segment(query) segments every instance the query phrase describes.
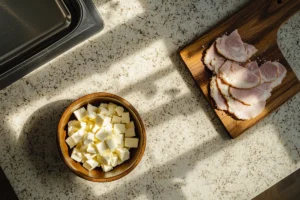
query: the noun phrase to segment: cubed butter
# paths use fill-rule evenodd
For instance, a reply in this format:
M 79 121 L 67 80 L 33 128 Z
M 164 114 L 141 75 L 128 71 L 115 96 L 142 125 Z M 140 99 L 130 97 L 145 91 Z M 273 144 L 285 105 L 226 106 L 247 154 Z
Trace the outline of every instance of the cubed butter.
M 83 153 L 83 156 L 87 159 L 85 160 L 89 160 L 95 158 L 97 154 L 85 153 Z
M 95 120 L 95 125 L 98 125 L 96 126 L 101 127 L 103 125 L 103 121 L 104 121 L 100 115 L 96 115 Z
M 115 150 L 120 160 L 123 162 L 129 159 L 130 157 L 130 153 L 128 149 L 124 148 L 118 148 Z
M 74 133 L 76 132 L 81 128 L 80 123 L 80 122 L 76 120 L 71 120 L 73 121 L 69 121 L 68 124 L 68 135 L 70 136 Z
M 127 122 L 125 126 L 126 128 L 127 129 L 136 127 L 134 126 L 134 122 L 132 121 L 131 120 L 128 124 Z
M 104 172 L 107 172 L 113 169 L 113 167 L 109 165 L 107 165 L 101 164 L 101 166 Z
M 125 137 L 128 137 L 126 138 L 130 137 L 134 137 L 135 135 L 135 128 L 130 128 L 126 129 L 125 133 Z
M 106 117 L 103 119 L 103 123 L 102 126 L 111 126 L 111 117 Z
M 69 137 L 65 140 L 68 145 L 70 149 L 74 147 L 76 144 L 72 137 L 71 136 Z
M 104 142 L 101 142 L 97 144 L 96 145 L 97 149 L 100 154 L 102 154 L 108 149 L 108 145 L 107 147 L 106 142 L 102 141 Z
M 77 120 L 82 121 L 83 120 L 88 116 L 87 113 L 86 109 L 83 107 L 81 108 L 80 108 L 77 110 L 73 112 L 75 116 L 77 119 Z
M 108 131 L 104 129 L 106 128 L 101 128 L 95 135 L 95 137 L 102 141 L 106 140 L 104 139 L 110 134 L 107 132 Z
M 85 163 L 84 161 L 83 167 L 87 169 L 89 171 L 90 171 L 97 167 L 99 163 L 95 160 L 94 159 L 91 159 L 87 160 Z
M 101 126 L 100 128 L 99 126 L 95 124 L 95 125 L 92 130 L 92 133 L 96 133 L 100 130 Z
M 139 139 L 137 138 L 125 138 L 125 147 L 132 148 L 137 148 L 138 146 Z
M 100 108 L 107 108 L 108 106 L 108 104 L 106 103 L 101 103 L 99 107 Z
M 130 119 L 129 112 L 123 112 L 122 115 L 121 123 L 129 123 L 130 121 Z
M 84 141 L 84 145 L 90 144 L 94 142 L 94 134 L 89 132 L 90 133 L 87 133 Z
M 118 134 L 125 133 L 126 129 L 124 124 L 114 124 L 114 133 Z
M 90 113 L 94 113 L 92 112 L 97 113 L 98 112 L 98 108 L 97 107 L 90 104 L 88 104 L 87 107 L 87 112 Z
M 78 162 L 81 162 L 83 157 L 82 151 L 81 153 L 80 150 L 76 148 L 74 148 L 72 152 L 71 157 L 72 159 Z
M 115 109 L 117 106 L 117 105 L 113 103 L 109 103 L 108 106 L 108 114 L 110 115 L 114 115 L 115 113 Z
M 112 153 L 110 157 L 110 164 L 113 168 L 114 167 L 117 165 L 118 161 L 118 156 L 116 154 Z
M 112 120 L 111 122 L 115 124 L 116 123 L 121 123 L 121 117 L 115 116 L 114 117 L 113 115 Z
M 116 112 L 118 116 L 122 116 L 123 111 L 124 113 L 124 108 L 121 106 L 117 106 L 115 109 Z
M 86 151 L 89 153 L 94 154 L 98 153 L 97 152 L 96 149 L 93 144 L 88 144 Z
M 74 140 L 75 144 L 79 143 L 79 142 L 83 137 L 85 135 L 85 131 L 80 129 L 80 130 L 73 134 L 74 135 L 69 136 Z
M 101 107 L 100 106 L 99 111 L 100 109 L 99 114 L 104 116 L 108 115 L 108 110 L 106 108 L 102 107 Z

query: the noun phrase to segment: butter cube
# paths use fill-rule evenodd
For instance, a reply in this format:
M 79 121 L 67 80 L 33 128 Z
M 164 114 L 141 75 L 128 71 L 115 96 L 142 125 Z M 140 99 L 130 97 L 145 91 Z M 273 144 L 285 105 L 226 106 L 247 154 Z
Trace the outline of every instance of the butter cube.
M 86 109 L 83 107 L 81 108 L 80 108 L 77 110 L 73 112 L 73 113 L 77 119 L 77 120 L 82 121 L 88 117 Z
M 83 167 L 85 168 L 89 171 L 90 171 L 97 167 L 99 163 L 93 159 L 91 159 L 87 160 L 85 163 L 84 161 Z
M 101 103 L 99 107 L 100 108 L 107 108 L 108 106 L 108 104 L 106 103 Z
M 97 152 L 96 149 L 93 144 L 88 144 L 86 151 L 89 153 L 94 154 L 98 153 Z
M 95 135 L 95 137 L 102 141 L 105 140 L 106 137 L 110 135 L 109 134 L 105 128 L 101 128 Z
M 94 142 L 94 134 L 89 132 L 90 133 L 87 133 L 84 141 L 84 145 L 90 144 Z
M 97 154 L 85 153 L 83 153 L 83 155 L 86 159 L 87 160 L 94 159 L 92 158 L 96 157 Z
M 97 144 L 96 143 L 96 147 L 98 151 L 100 154 L 104 154 L 104 153 L 108 148 L 108 147 L 105 142 L 101 142 Z
M 108 106 L 108 114 L 111 115 L 115 114 L 115 109 L 117 106 L 117 105 L 113 103 L 109 103 Z
M 73 134 L 74 135 L 69 136 L 74 140 L 75 144 L 79 143 L 79 142 L 83 137 L 85 135 L 85 131 L 80 129 L 80 130 Z
M 95 120 L 95 125 L 99 126 L 100 127 L 101 127 L 104 121 L 100 115 L 96 115 Z
M 117 147 L 116 152 L 121 161 L 123 162 L 129 159 L 130 157 L 130 153 L 128 149 L 124 148 L 118 148 Z
M 130 137 L 134 137 L 135 135 L 135 129 L 133 128 L 128 128 L 130 129 L 126 129 L 125 133 L 125 137 L 128 137 L 126 138 Z
M 110 157 L 110 164 L 113 168 L 114 167 L 117 165 L 118 161 L 118 156 L 116 154 L 112 153 Z
M 72 137 L 71 136 L 69 137 L 65 140 L 71 150 L 76 144 Z
M 98 108 L 97 107 L 90 104 L 88 104 L 87 107 L 87 112 L 90 113 L 94 113 L 92 112 L 97 113 L 98 112 Z
M 123 111 L 122 116 L 121 122 L 124 123 L 129 123 L 130 121 L 130 119 L 129 112 L 124 112 Z
M 115 116 L 114 115 L 111 122 L 115 124 L 116 123 L 121 123 L 121 117 Z
M 110 149 L 113 150 L 117 148 L 117 147 L 121 147 L 124 146 L 124 135 L 122 134 L 113 134 L 113 135 L 107 138 L 106 141 L 107 144 Z
M 81 128 L 79 129 L 85 130 L 89 128 L 87 126 L 89 125 L 85 122 L 80 122 L 80 123 Z
M 81 153 L 80 150 L 76 148 L 74 148 L 72 152 L 71 157 L 72 159 L 78 162 L 81 162 L 83 157 L 82 151 Z
M 102 126 L 110 126 L 111 124 L 111 117 L 106 117 L 103 119 L 103 123 Z
M 125 133 L 126 129 L 124 124 L 114 124 L 114 133 L 118 134 Z
M 99 113 L 100 115 L 104 115 L 105 116 L 109 114 L 107 109 L 103 107 L 100 107 L 99 110 L 100 110 Z
M 101 164 L 101 166 L 104 172 L 107 172 L 113 169 L 113 167 L 109 165 L 107 165 Z
M 125 138 L 125 147 L 132 148 L 137 148 L 138 146 L 139 139 L 137 138 Z
M 116 112 L 118 116 L 122 116 L 123 111 L 124 113 L 124 108 L 120 106 L 117 106 L 115 109 Z
M 100 128 L 99 126 L 95 124 L 95 125 L 92 130 L 92 133 L 96 133 L 100 130 L 101 126 Z
M 68 135 L 71 136 L 72 134 L 76 132 L 81 128 L 80 123 L 80 122 L 76 120 L 72 120 L 68 122 Z
M 118 145 L 113 138 L 114 137 L 109 137 L 106 139 L 106 143 L 110 149 L 111 150 L 113 150 L 118 147 Z
M 134 126 L 134 122 L 132 121 L 131 120 L 128 124 L 127 122 L 125 126 L 126 128 L 127 129 L 136 127 Z

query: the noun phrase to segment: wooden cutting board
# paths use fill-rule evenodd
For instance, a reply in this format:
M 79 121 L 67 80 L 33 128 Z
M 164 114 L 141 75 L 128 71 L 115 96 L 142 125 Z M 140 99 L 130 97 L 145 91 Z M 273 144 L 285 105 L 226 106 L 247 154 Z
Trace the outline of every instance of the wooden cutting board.
M 267 101 L 266 107 L 260 115 L 250 120 L 237 120 L 223 111 L 215 110 L 216 113 L 232 138 L 235 138 L 254 125 L 259 121 L 278 108 L 290 98 L 300 91 L 300 82 L 282 54 L 277 44 L 277 34 L 278 30 L 283 23 L 295 13 L 300 10 L 300 0 L 284 0 L 280 1 L 274 0 L 252 0 L 251 2 L 239 11 L 213 28 L 194 42 L 190 44 L 180 51 L 180 54 L 187 67 L 207 99 L 212 102 L 209 95 L 209 84 L 212 74 L 205 66 L 202 61 L 202 58 L 205 51 L 213 42 L 218 37 L 225 33 L 230 33 L 237 28 L 244 42 L 254 45 L 259 51 L 251 58 L 257 60 L 260 65 L 265 60 L 278 61 L 281 63 L 287 68 L 287 75 L 281 84 L 274 89 L 271 96 Z

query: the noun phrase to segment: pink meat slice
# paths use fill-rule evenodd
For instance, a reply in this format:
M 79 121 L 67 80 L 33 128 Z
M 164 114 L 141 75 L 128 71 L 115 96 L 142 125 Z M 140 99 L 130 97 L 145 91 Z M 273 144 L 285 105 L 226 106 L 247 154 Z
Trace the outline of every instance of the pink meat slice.
M 252 62 L 246 64 L 245 67 L 246 68 L 248 69 L 258 76 L 261 77 L 261 72 L 259 67 L 256 61 L 252 61 Z
M 262 101 L 257 103 L 258 104 L 250 105 L 245 105 L 242 103 L 231 98 L 229 92 L 229 85 L 225 84 L 220 78 L 217 78 L 217 85 L 221 92 L 221 93 L 226 100 L 227 101 L 228 109 L 229 112 L 239 119 L 243 120 L 247 120 L 255 117 L 259 115 L 263 110 L 266 104 L 266 101 Z
M 247 44 L 243 42 L 237 30 L 236 30 L 231 33 L 231 34 L 227 36 L 225 35 L 221 37 L 216 40 L 216 47 L 218 52 L 223 56 L 228 59 L 238 62 L 244 62 L 248 60 L 257 50 L 253 45 Z
M 253 72 L 248 69 L 241 66 L 234 62 L 228 60 L 220 67 L 219 71 L 219 75 L 221 79 L 229 85 L 236 88 L 244 88 L 242 89 L 252 88 L 258 85 L 259 85 L 261 80 L 259 76 L 255 75 Z
M 281 84 L 282 81 L 285 77 L 287 73 L 287 70 L 286 69 L 281 63 L 277 62 L 271 62 L 278 67 L 278 76 L 271 84 L 272 88 L 273 88 Z
M 241 89 L 230 87 L 229 92 L 232 97 L 237 100 L 244 104 L 248 105 L 252 105 L 257 104 L 262 101 L 266 101 L 271 95 L 271 92 L 272 88 L 271 83 L 264 83 L 250 89 Z
M 215 45 L 215 41 L 206 52 L 205 56 L 204 57 L 204 64 L 212 71 L 216 73 L 218 73 L 218 69 L 222 66 L 225 61 L 224 57 L 221 56 L 217 51 Z
M 218 87 L 217 86 L 216 78 L 215 76 L 211 79 L 210 86 L 210 94 L 214 101 L 216 105 L 217 109 L 222 110 L 227 110 L 227 106 L 226 102 L 224 98 L 220 92 Z
M 278 76 L 279 68 L 276 63 L 275 65 L 274 62 L 266 61 L 268 62 L 266 62 L 262 65 L 261 65 L 260 69 L 262 76 L 262 82 L 271 82 L 276 80 Z

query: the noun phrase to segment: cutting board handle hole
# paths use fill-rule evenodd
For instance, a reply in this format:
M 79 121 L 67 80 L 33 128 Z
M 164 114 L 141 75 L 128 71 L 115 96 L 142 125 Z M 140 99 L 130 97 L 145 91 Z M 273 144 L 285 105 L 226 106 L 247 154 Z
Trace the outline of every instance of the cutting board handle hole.
M 277 3 L 280 4 L 281 4 L 283 0 L 277 0 Z

